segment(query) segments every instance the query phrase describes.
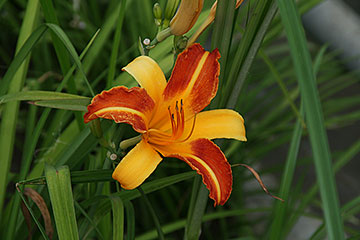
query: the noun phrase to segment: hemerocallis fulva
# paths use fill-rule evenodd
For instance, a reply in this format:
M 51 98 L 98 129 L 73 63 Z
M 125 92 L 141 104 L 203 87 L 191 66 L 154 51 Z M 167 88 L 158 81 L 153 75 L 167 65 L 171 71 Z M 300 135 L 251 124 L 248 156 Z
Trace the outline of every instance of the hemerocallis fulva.
M 243 118 L 236 111 L 225 109 L 212 110 L 200 112 L 208 105 L 217 92 L 220 67 L 218 61 L 220 55 L 217 49 L 211 52 L 207 52 L 198 44 L 194 44 L 179 55 L 168 83 L 163 73 L 155 61 L 145 55 L 137 58 L 123 69 L 134 77 L 141 87 L 134 87 L 129 89 L 123 86 L 114 87 L 108 91 L 104 91 L 93 98 L 84 117 L 85 123 L 97 118 L 111 119 L 118 123 L 126 123 L 131 124 L 134 130 L 142 134 L 141 140 L 121 161 L 117 166 L 112 175 L 121 185 L 125 189 L 133 189 L 140 185 L 155 169 L 164 157 L 173 157 L 183 160 L 201 175 L 205 184 L 210 192 L 209 196 L 218 204 L 223 205 L 229 197 L 232 189 L 232 173 L 230 165 L 220 148 L 209 140 L 217 138 L 232 138 L 246 142 L 244 122 Z

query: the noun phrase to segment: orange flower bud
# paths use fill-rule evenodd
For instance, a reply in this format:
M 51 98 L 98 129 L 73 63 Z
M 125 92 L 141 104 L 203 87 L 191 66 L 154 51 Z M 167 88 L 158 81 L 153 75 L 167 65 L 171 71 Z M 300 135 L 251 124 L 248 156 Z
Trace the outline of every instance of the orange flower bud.
M 175 35 L 182 35 L 189 31 L 190 30 L 197 20 L 199 16 L 203 6 L 203 0 L 182 0 L 178 9 L 178 10 L 175 15 L 172 19 L 170 23 L 170 29 L 172 34 Z

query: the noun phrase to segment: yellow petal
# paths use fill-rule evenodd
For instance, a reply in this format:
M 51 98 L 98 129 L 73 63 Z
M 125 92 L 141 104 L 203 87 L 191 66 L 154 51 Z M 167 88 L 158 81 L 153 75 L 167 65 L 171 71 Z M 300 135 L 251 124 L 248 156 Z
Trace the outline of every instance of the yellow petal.
M 113 172 L 112 177 L 119 182 L 124 189 L 133 189 L 137 187 L 144 182 L 145 179 L 156 169 L 157 165 L 161 162 L 162 158 L 148 143 L 142 140 L 124 157 Z
M 242 141 L 246 141 L 244 121 L 240 114 L 232 110 L 226 109 L 220 109 L 214 110 L 201 112 L 196 115 L 195 124 L 192 134 L 188 141 L 199 138 L 215 139 L 216 138 L 229 138 L 236 139 Z M 186 129 L 185 132 L 190 133 L 193 124 L 193 120 L 188 120 L 185 125 Z
M 162 93 L 166 86 L 166 80 L 164 75 L 161 69 L 157 63 L 151 58 L 146 56 L 139 56 L 125 67 L 122 69 L 132 75 L 135 79 L 147 92 L 154 100 L 156 102 L 158 102 L 160 98 Z

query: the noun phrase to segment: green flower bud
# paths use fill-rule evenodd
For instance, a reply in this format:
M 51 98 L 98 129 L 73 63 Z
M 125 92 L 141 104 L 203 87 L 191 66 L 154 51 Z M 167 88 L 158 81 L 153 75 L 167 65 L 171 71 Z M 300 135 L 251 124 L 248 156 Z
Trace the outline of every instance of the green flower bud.
M 155 3 L 153 7 L 153 13 L 156 20 L 160 20 L 161 22 L 162 16 L 162 11 L 161 7 L 159 3 Z
M 164 18 L 169 21 L 171 20 L 171 19 L 174 15 L 176 11 L 179 4 L 179 1 L 181 0 L 168 0 L 166 5 Z

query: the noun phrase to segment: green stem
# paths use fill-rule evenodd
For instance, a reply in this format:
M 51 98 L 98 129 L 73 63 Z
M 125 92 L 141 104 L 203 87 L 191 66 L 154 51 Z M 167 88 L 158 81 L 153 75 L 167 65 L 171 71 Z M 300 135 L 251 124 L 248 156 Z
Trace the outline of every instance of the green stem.
M 145 203 L 149 210 L 155 224 L 157 231 L 158 235 L 158 239 L 162 240 L 166 239 L 164 237 L 164 233 L 162 231 L 160 223 L 158 218 L 150 202 L 145 193 L 142 189 L 141 187 L 137 187 L 138 191 L 140 192 L 142 197 L 145 202 Z

